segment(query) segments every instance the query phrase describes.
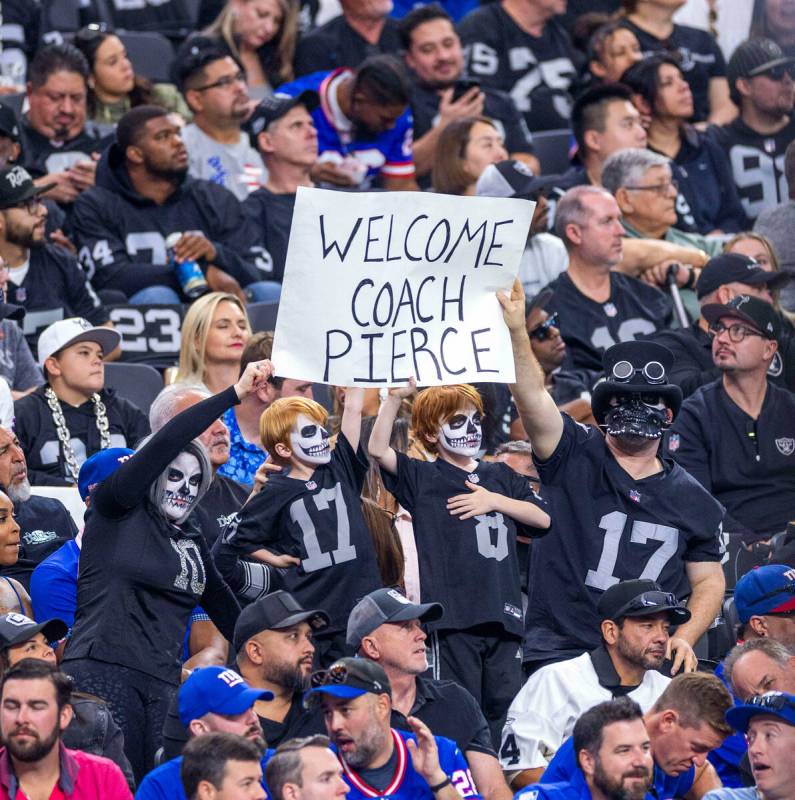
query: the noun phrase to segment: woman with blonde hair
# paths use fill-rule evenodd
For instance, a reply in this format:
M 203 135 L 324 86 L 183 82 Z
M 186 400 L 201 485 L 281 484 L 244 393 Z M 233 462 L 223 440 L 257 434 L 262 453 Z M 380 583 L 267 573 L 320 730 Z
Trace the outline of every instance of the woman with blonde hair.
M 228 0 L 227 4 L 212 24 L 203 31 L 204 35 L 220 37 L 244 67 L 250 94 L 260 97 L 269 94 L 271 89 L 294 78 L 293 63 L 298 31 L 298 0 Z
M 239 299 L 234 295 L 222 292 L 212 292 L 199 298 L 190 306 L 182 325 L 179 363 L 175 383 L 203 384 L 213 395 L 233 384 L 239 379 L 240 362 L 244 347 L 252 332 L 245 309 Z

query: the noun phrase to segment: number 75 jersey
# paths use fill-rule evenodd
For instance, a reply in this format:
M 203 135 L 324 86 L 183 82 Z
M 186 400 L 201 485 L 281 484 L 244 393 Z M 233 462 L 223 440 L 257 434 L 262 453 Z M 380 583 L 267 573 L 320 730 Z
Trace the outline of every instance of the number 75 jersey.
M 293 593 L 304 607 L 324 609 L 330 617 L 329 631 L 345 629 L 350 611 L 360 598 L 381 586 L 372 538 L 362 514 L 360 497 L 368 464 L 362 448 L 354 452 L 344 434 L 340 432 L 329 463 L 317 467 L 309 480 L 299 480 L 280 473 L 272 476 L 261 491 L 242 508 L 236 527 L 227 530 L 226 541 L 243 556 L 262 548 L 298 557 L 300 564 L 285 571 L 284 588 Z
M 725 551 L 722 531 L 723 507 L 687 472 L 669 459 L 662 458 L 663 471 L 638 481 L 623 470 L 608 449 L 605 440 L 597 428 L 576 423 L 564 413 L 564 428 L 558 447 L 546 462 L 537 462 L 540 478 L 551 505 L 552 529 L 548 537 L 533 544 L 529 572 L 527 626 L 524 647 L 525 661 L 549 657 L 549 652 L 575 655 L 599 646 L 599 619 L 595 606 L 602 592 L 623 579 L 652 579 L 682 600 L 691 593 L 685 570 L 686 562 L 720 562 Z

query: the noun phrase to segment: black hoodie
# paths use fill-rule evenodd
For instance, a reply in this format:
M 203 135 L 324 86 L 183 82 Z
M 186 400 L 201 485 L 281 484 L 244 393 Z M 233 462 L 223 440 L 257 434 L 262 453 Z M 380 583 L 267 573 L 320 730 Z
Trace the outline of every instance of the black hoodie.
M 172 267 L 167 264 L 165 240 L 172 232 L 202 231 L 218 251 L 213 264 L 245 286 L 264 277 L 244 255 L 254 239 L 240 205 L 232 193 L 223 187 L 204 180 L 186 177 L 162 206 L 133 189 L 121 152 L 114 143 L 103 155 L 97 169 L 96 186 L 83 193 L 74 204 L 73 230 L 81 261 L 95 288 L 120 290 L 129 297 L 142 289 L 156 285 L 168 286 L 179 292 L 180 288 Z

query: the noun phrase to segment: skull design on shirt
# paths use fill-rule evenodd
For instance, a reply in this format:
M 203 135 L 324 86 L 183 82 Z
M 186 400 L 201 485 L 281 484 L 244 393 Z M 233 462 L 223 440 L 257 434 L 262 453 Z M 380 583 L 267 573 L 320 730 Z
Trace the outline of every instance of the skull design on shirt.
M 482 433 L 482 418 L 480 412 L 470 404 L 455 413 L 448 421 L 441 425 L 438 435 L 438 445 L 451 454 L 471 458 L 476 456 L 481 449 Z
M 178 523 L 183 521 L 192 509 L 196 501 L 201 483 L 202 477 L 201 467 L 197 458 L 189 452 L 181 452 L 166 470 L 165 485 L 161 502 L 161 508 L 164 514 L 172 521 Z
M 314 465 L 326 464 L 330 461 L 331 453 L 328 431 L 321 425 L 304 414 L 299 414 L 290 435 L 290 447 L 300 461 Z

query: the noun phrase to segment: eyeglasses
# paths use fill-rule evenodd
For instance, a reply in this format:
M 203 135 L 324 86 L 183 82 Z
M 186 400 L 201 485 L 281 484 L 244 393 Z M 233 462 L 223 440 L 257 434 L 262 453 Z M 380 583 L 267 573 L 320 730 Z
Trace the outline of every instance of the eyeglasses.
M 99 38 L 102 38 L 111 32 L 109 27 L 106 23 L 102 22 L 100 23 L 91 23 L 86 26 L 75 33 L 74 38 L 75 40 L 83 42 L 91 42 Z
M 635 368 L 631 362 L 622 360 L 615 363 L 612 369 L 612 375 L 615 381 L 624 383 L 628 382 L 637 374 L 642 374 L 647 381 L 652 384 L 660 384 L 664 383 L 666 379 L 664 366 L 659 361 L 650 361 L 641 368 Z
M 37 195 L 14 205 L 13 208 L 24 209 L 28 214 L 34 215 L 38 213 L 42 204 L 41 198 Z
M 756 336 L 765 338 L 762 333 L 742 324 L 734 324 L 727 326 L 722 323 L 718 322 L 712 324 L 709 329 L 711 333 L 717 336 L 722 333 L 727 332 L 731 342 L 736 343 L 742 342 L 746 336 Z
M 651 191 L 659 195 L 666 196 L 671 188 L 678 192 L 678 184 L 677 180 L 673 179 L 664 183 L 649 185 L 626 186 L 625 189 L 636 191 Z
M 763 76 L 777 82 L 781 81 L 788 74 L 790 78 L 795 79 L 795 64 L 781 64 L 756 74 L 754 77 Z
M 550 328 L 554 327 L 558 327 L 559 313 L 557 311 L 551 315 L 543 322 L 537 326 L 528 334 L 530 338 L 539 341 L 544 341 L 552 336 Z
M 227 88 L 236 83 L 246 83 L 246 77 L 244 71 L 238 71 L 236 74 L 225 76 L 212 83 L 202 87 L 195 88 L 194 91 L 199 91 L 201 92 L 217 88 Z
M 786 706 L 795 710 L 795 703 L 791 702 L 782 692 L 769 692 L 762 695 L 757 695 L 752 697 L 743 704 L 766 709 L 771 709 L 777 711 L 782 711 Z

